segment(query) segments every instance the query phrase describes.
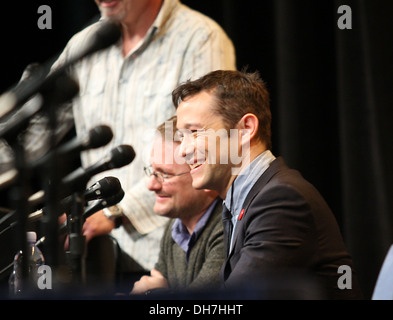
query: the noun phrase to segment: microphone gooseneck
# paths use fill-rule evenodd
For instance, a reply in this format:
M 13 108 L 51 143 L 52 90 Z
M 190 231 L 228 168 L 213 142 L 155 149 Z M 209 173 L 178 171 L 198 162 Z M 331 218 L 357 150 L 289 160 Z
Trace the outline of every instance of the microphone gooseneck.
M 131 146 L 127 145 L 121 145 L 116 147 L 105 157 L 96 163 L 89 167 L 85 169 L 81 167 L 72 172 L 62 179 L 62 183 L 63 187 L 67 190 L 80 190 L 81 186 L 85 185 L 88 180 L 93 176 L 104 171 L 113 169 L 120 168 L 127 165 L 133 161 L 135 157 L 135 151 Z

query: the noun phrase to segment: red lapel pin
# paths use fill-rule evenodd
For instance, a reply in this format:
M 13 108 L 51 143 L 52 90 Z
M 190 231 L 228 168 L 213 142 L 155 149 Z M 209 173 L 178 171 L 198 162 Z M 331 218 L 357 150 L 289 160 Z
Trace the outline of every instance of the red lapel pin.
M 245 210 L 246 209 L 242 209 L 239 215 L 238 221 L 239 219 L 239 222 L 242 218 L 244 214 Z

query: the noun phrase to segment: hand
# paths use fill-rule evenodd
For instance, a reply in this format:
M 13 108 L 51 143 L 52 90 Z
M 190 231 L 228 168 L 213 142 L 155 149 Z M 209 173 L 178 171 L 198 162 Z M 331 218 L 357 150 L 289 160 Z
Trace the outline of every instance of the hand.
M 86 243 L 90 241 L 93 237 L 101 235 L 109 234 L 115 226 L 113 221 L 109 220 L 104 214 L 102 210 L 92 215 L 93 216 L 88 217 L 83 225 L 82 231 L 84 236 L 86 237 Z M 64 240 L 64 249 L 68 251 L 69 245 L 69 238 L 67 234 Z M 67 218 L 65 214 L 60 216 L 58 220 L 60 226 Z
M 104 214 L 102 210 L 100 211 L 95 213 L 86 219 L 85 223 L 84 223 L 82 231 L 84 236 L 86 237 L 86 242 L 89 242 L 92 238 L 96 236 L 108 234 L 114 229 L 115 225 L 113 221 L 107 218 Z
M 152 269 L 150 273 L 152 275 L 148 276 L 142 276 L 140 280 L 135 282 L 132 290 L 130 294 L 143 294 L 147 291 L 152 289 L 161 288 L 168 288 L 168 282 L 166 278 L 157 270 L 156 269 Z

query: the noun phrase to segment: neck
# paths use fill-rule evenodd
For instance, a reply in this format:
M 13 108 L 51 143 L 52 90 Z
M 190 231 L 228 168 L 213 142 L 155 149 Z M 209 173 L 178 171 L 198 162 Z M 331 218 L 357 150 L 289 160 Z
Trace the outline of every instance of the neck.
M 156 0 L 154 1 L 149 1 L 146 6 L 138 16 L 136 19 L 129 19 L 131 20 L 124 19 L 121 24 L 123 31 L 123 56 L 125 56 L 138 45 L 141 40 L 146 36 L 147 32 L 152 25 L 158 14 L 161 8 L 163 1 L 161 0 Z
M 228 191 L 235 180 L 244 170 L 245 168 L 249 166 L 252 161 L 265 151 L 267 150 L 265 144 L 258 142 L 251 142 L 249 150 L 249 152 L 244 155 L 242 159 L 247 159 L 247 161 L 242 161 L 240 165 L 233 168 L 235 172 L 235 173 L 230 176 L 227 183 L 219 194 L 221 199 L 225 199 Z
M 191 213 L 184 217 L 180 217 L 180 219 L 183 224 L 187 229 L 190 235 L 191 234 L 192 234 L 197 224 L 200 219 L 206 212 L 215 199 L 217 195 L 216 193 L 214 196 L 210 196 L 207 198 L 202 210 L 201 210 L 196 213 Z
M 203 215 L 206 211 L 207 210 L 205 210 L 196 215 L 195 215 L 191 217 L 183 219 L 180 219 L 185 227 L 186 227 L 190 235 L 192 234 L 199 220 Z

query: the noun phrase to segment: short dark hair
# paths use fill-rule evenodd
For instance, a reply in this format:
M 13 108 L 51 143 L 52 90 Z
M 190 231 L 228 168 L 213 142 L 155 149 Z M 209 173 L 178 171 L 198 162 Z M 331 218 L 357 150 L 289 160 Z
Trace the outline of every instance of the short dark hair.
M 194 81 L 189 80 L 176 88 L 172 93 L 172 100 L 175 107 L 177 108 L 181 102 L 203 91 L 206 91 L 214 96 L 217 102 L 213 110 L 217 114 L 223 117 L 224 122 L 229 128 L 233 128 L 240 119 L 247 113 L 252 113 L 258 118 L 259 122 L 258 138 L 266 144 L 267 149 L 271 149 L 271 114 L 269 93 L 265 85 L 258 72 L 250 73 L 228 70 L 218 70 L 209 73 L 202 77 Z

